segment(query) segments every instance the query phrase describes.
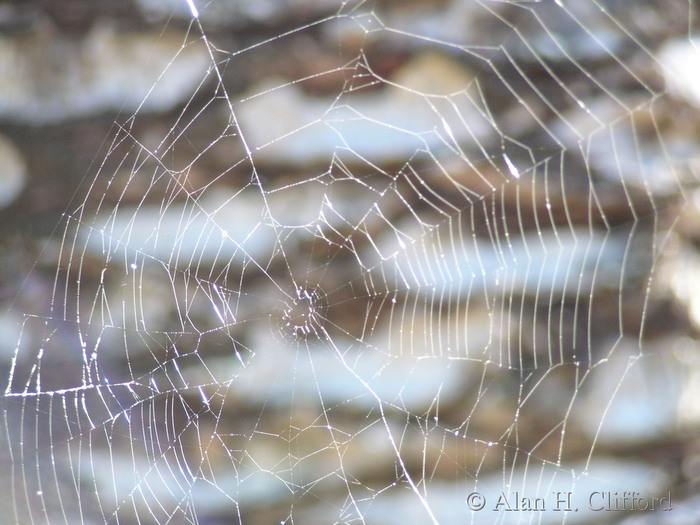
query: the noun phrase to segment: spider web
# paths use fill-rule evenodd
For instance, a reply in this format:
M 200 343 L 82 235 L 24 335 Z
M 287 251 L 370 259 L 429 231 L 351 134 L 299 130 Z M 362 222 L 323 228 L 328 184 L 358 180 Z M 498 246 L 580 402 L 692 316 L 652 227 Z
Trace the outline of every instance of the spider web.
M 117 122 L 99 167 L 68 209 L 60 232 L 48 241 L 38 273 L 52 269 L 50 300 L 24 313 L 3 399 L 10 499 L 6 521 L 17 523 L 593 523 L 627 517 L 624 513 L 596 513 L 587 506 L 592 492 L 636 491 L 654 498 L 676 488 L 671 471 L 648 451 L 674 449 L 674 431 L 697 428 L 697 392 L 674 383 L 678 366 L 697 376 L 697 350 L 683 308 L 693 308 L 692 290 L 665 254 L 678 253 L 696 174 L 697 148 L 693 146 L 687 93 L 664 78 L 663 42 L 691 42 L 693 3 L 500 1 L 415 3 L 400 7 L 391 2 L 286 2 L 297 17 L 279 17 L 268 31 L 245 31 L 275 6 L 181 1 L 167 7 L 183 26 L 183 46 L 167 67 L 174 70 L 187 53 L 201 53 L 208 65 L 187 103 L 155 124 L 145 109 Z M 545 511 L 512 504 L 522 497 L 545 500 Z M 556 494 L 571 494 L 574 501 L 555 509 Z M 485 498 L 485 508 L 474 510 L 473 492 Z

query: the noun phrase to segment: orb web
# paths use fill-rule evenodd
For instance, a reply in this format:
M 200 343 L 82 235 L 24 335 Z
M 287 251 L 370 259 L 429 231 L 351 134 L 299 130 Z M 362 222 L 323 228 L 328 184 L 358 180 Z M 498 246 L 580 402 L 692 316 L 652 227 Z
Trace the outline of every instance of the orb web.
M 152 21 L 178 26 L 183 42 L 167 66 L 174 71 L 194 52 L 207 62 L 187 101 L 169 114 L 151 115 L 144 107 L 118 119 L 98 168 L 89 176 L 31 275 L 49 291 L 43 304 L 20 312 L 20 335 L 8 367 L 3 410 L 12 523 L 597 523 L 602 517 L 589 503 L 596 494 L 635 491 L 651 499 L 671 491 L 683 507 L 665 516 L 692 515 L 692 463 L 674 445 L 698 427 L 697 400 L 697 234 L 697 108 L 673 45 L 696 61 L 694 3 L 590 1 L 303 2 L 290 0 L 291 15 L 272 4 L 139 0 Z M 544 509 L 513 505 L 520 497 L 543 500 Z M 173 76 L 161 76 L 151 92 L 161 94 Z

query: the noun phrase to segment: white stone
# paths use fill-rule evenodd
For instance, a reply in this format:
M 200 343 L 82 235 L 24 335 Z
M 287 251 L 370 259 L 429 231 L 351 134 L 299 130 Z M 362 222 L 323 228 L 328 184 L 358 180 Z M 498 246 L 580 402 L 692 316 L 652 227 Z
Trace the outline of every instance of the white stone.
M 358 348 L 351 341 L 339 340 L 331 344 L 318 341 L 307 342 L 302 341 L 297 345 L 283 343 L 270 338 L 264 329 L 256 332 L 255 354 L 242 369 L 233 359 L 224 359 L 209 368 L 215 371 L 217 381 L 230 381 L 227 392 L 248 402 L 273 406 L 287 406 L 293 399 L 295 404 L 307 403 L 314 406 L 322 402 L 327 406 L 346 404 L 361 409 L 377 408 L 380 403 L 387 409 L 394 407 L 399 410 L 414 413 L 426 410 L 435 402 L 449 402 L 456 398 L 469 373 L 467 363 L 437 358 L 425 359 L 408 356 L 393 356 L 371 347 Z M 185 376 L 197 380 L 208 380 L 197 370 L 192 370 L 192 377 L 185 371 Z
M 110 26 L 102 24 L 96 26 L 81 40 L 69 39 L 43 27 L 28 35 L 0 37 L 0 76 L 4 79 L 0 86 L 0 119 L 36 124 L 44 124 L 111 111 L 165 111 L 189 97 L 206 77 L 210 62 L 210 58 L 204 44 L 181 31 L 170 29 L 165 31 L 120 33 Z
M 19 340 L 22 335 L 22 317 L 11 310 L 0 312 L 0 362 L 5 363 L 9 363 L 12 358 L 15 354 Z
M 626 108 L 606 96 L 583 101 L 580 105 L 574 106 L 563 114 L 563 118 L 554 121 L 550 129 L 555 139 L 561 141 L 562 145 L 575 153 L 579 153 L 595 172 L 614 184 L 631 184 L 640 189 L 658 194 L 675 194 L 680 190 L 682 181 L 687 175 L 688 162 L 698 162 L 699 157 L 693 138 L 694 132 L 686 126 L 675 124 L 670 125 L 658 122 L 670 112 L 661 104 L 653 104 L 641 98 L 630 98 L 623 100 Z
M 159 205 L 145 204 L 139 207 L 124 206 L 116 208 L 113 213 L 98 215 L 91 226 L 83 225 L 79 232 L 90 253 L 99 257 L 111 258 L 117 256 L 132 262 L 135 257 L 164 262 L 182 269 L 195 265 L 249 261 L 260 259 L 261 263 L 265 262 L 274 248 L 276 232 L 267 219 L 266 209 L 261 194 L 253 190 L 230 196 L 222 192 L 214 192 L 184 203 L 174 203 L 164 209 Z
M 690 320 L 696 329 L 700 329 L 700 256 L 695 250 L 686 248 L 679 244 L 679 238 L 670 235 L 668 246 L 664 253 L 668 256 L 663 260 L 662 271 L 660 275 L 661 282 L 668 287 L 675 297 L 686 309 Z
M 81 462 L 73 466 L 73 472 L 79 472 L 82 479 L 96 490 L 107 512 L 118 512 L 120 517 L 132 517 L 135 511 L 138 516 L 152 515 L 148 508 L 158 508 L 160 515 L 177 512 L 178 502 L 185 498 L 200 511 L 211 512 L 234 512 L 238 504 L 245 507 L 260 505 L 268 505 L 284 500 L 288 493 L 283 480 L 273 472 L 232 468 L 227 472 L 217 472 L 214 483 L 205 479 L 191 480 L 187 472 L 172 468 L 172 463 L 178 460 L 171 454 L 153 459 L 145 447 L 136 445 L 132 454 L 117 450 L 108 455 L 103 450 L 90 450 L 88 462 L 83 457 Z M 133 504 L 126 508 L 117 504 L 125 498 L 133 499 Z M 148 486 L 150 490 L 141 490 L 142 486 Z
M 3 208 L 11 204 L 22 193 L 27 181 L 27 169 L 25 161 L 21 153 L 7 137 L 0 136 L 0 208 Z
M 668 437 L 685 427 L 692 428 L 700 419 L 698 404 L 700 389 L 700 362 L 697 344 L 688 339 L 679 339 L 656 348 L 646 345 L 644 351 L 640 351 L 639 344 L 623 338 L 610 352 L 610 356 L 593 367 L 583 384 L 572 414 L 572 423 L 584 430 L 588 436 L 602 443 L 613 444 L 643 443 Z
M 563 522 L 577 524 L 597 522 L 602 512 L 591 509 L 600 507 L 602 497 L 598 493 L 634 491 L 651 498 L 664 496 L 661 478 L 652 466 L 640 461 L 600 460 L 585 463 L 557 466 L 532 460 L 526 467 L 506 468 L 505 472 L 482 473 L 473 481 L 457 483 L 435 480 L 422 481 L 417 492 L 405 486 L 378 491 L 370 497 L 356 500 L 357 507 L 349 505 L 342 510 L 345 520 L 350 515 L 356 518 L 358 509 L 365 521 L 378 525 L 439 523 L 445 525 L 454 525 L 466 523 L 492 523 L 505 524 L 536 523 L 544 525 L 557 525 Z M 514 505 L 516 498 L 529 498 L 535 508 L 534 499 L 540 497 L 545 510 L 532 510 L 516 509 Z M 311 508 L 305 522 L 328 522 L 333 519 L 328 510 Z M 472 499 L 473 503 L 484 502 L 484 508 L 477 511 L 470 510 L 467 503 L 468 496 L 475 492 L 485 499 Z M 572 511 L 565 512 L 570 497 Z M 506 509 L 505 500 L 510 504 L 510 510 Z
M 315 98 L 306 95 L 298 85 L 270 81 L 255 86 L 234 108 L 243 135 L 253 152 L 253 158 L 275 163 L 303 165 L 309 163 L 331 164 L 335 154 L 361 162 L 394 162 L 406 160 L 420 150 L 444 150 L 458 144 L 472 146 L 490 139 L 492 129 L 469 73 L 461 65 L 437 54 L 420 55 L 402 67 L 381 91 L 368 93 L 343 93 L 339 97 Z
M 690 38 L 681 38 L 668 41 L 660 49 L 657 56 L 668 90 L 674 95 L 684 99 L 700 108 L 700 35 L 695 35 Z
M 557 231 L 533 232 L 524 236 L 513 235 L 496 243 L 474 237 L 461 237 L 456 225 L 450 232 L 450 224 L 445 223 L 442 228 L 426 232 L 401 224 L 375 241 L 374 245 L 363 252 L 361 257 L 365 265 L 384 277 L 389 287 L 407 291 L 424 296 L 432 296 L 436 291 L 451 294 L 461 293 L 474 295 L 487 291 L 538 293 L 581 293 L 595 284 L 619 285 L 621 266 L 625 253 L 627 237 L 594 232 L 581 228 L 564 228 Z
M 310 12 L 317 13 L 330 12 L 340 9 L 344 2 L 340 0 L 287 0 L 280 2 L 273 0 L 238 0 L 234 1 L 222 0 L 192 0 L 200 19 L 207 24 L 240 26 L 255 23 L 269 23 L 291 15 L 297 12 L 306 14 Z M 187 0 L 137 0 L 137 3 L 144 13 L 151 16 L 155 16 L 167 19 L 173 17 L 189 19 L 193 16 Z

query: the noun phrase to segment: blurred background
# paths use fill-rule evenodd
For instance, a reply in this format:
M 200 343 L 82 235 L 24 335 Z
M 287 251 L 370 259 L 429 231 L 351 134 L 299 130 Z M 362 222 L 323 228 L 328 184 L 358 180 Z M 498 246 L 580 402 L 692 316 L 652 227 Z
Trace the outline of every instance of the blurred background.
M 0 463 L 0 524 L 436 523 L 700 523 L 700 227 L 700 36 L 696 4 L 678 1 L 261 0 L 29 0 L 0 2 L 0 377 L 4 386 Z M 625 493 L 671 498 L 673 510 L 597 512 L 589 507 L 591 493 Z M 497 507 L 502 495 L 543 499 L 545 511 Z M 557 492 L 571 493 L 578 512 L 554 511 Z M 468 495 L 476 490 L 486 501 L 484 509 L 471 509 Z

